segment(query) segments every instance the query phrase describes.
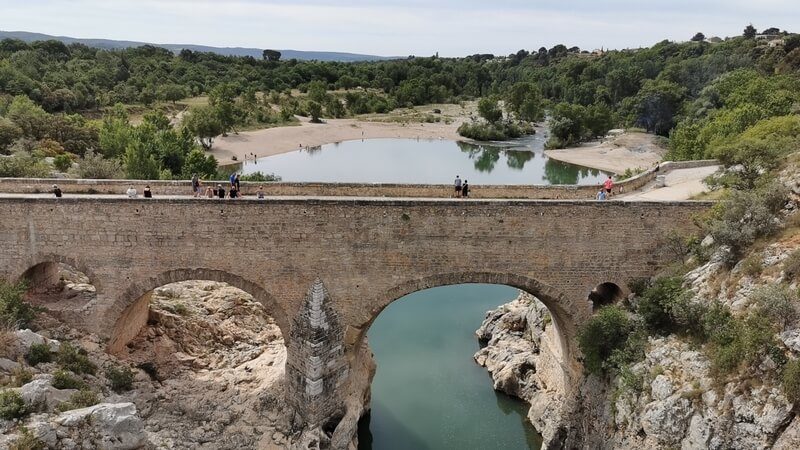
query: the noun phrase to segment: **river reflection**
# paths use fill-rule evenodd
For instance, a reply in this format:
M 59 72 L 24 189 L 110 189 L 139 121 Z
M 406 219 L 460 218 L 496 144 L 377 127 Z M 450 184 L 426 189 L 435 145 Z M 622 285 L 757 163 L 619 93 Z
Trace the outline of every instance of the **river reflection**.
M 290 182 L 341 182 L 449 184 L 456 174 L 474 185 L 481 184 L 600 184 L 607 175 L 600 171 L 550 160 L 543 152 L 543 139 L 537 136 L 530 136 L 522 139 L 500 143 L 478 143 L 442 140 L 382 139 L 345 142 L 301 149 L 294 152 L 273 156 L 246 163 L 243 168 L 245 174 L 258 171 L 275 174 Z

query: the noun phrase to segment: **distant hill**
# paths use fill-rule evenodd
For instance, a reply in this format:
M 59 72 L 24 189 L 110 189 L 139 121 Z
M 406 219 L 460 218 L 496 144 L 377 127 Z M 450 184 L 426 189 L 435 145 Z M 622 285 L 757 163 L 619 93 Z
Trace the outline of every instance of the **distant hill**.
M 0 39 L 13 38 L 29 42 L 40 40 L 58 40 L 66 44 L 79 43 L 92 47 L 107 49 L 118 49 L 148 45 L 152 45 L 164 48 L 176 53 L 184 49 L 201 52 L 210 52 L 228 56 L 251 56 L 261 60 L 263 49 L 235 47 L 217 47 L 187 44 L 156 44 L 143 42 L 100 39 L 87 39 L 62 36 L 55 36 L 38 33 L 19 31 L 0 31 Z M 282 53 L 281 60 L 291 59 L 347 62 L 370 61 L 396 59 L 396 57 L 389 57 L 339 52 L 300 51 L 295 50 L 278 50 Z

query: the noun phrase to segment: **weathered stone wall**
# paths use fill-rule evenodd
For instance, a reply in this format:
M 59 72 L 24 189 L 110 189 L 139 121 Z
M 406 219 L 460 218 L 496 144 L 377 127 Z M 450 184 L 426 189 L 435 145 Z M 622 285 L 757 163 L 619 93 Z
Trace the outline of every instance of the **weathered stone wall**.
M 266 201 L 213 202 L 189 198 L 121 199 L 82 196 L 69 198 L 0 198 L 0 277 L 19 278 L 29 269 L 43 262 L 64 262 L 87 274 L 97 289 L 97 299 L 83 310 L 83 327 L 111 339 L 114 347 L 122 346 L 146 310 L 142 297 L 155 288 L 176 281 L 198 279 L 226 282 L 253 295 L 275 319 L 292 349 L 292 322 L 308 316 L 306 294 L 316 279 L 322 280 L 331 296 L 325 307 L 334 312 L 344 335 L 344 355 L 350 363 L 363 342 L 369 325 L 385 307 L 398 298 L 421 289 L 459 283 L 494 283 L 517 287 L 538 297 L 550 309 L 560 341 L 565 371 L 578 375 L 574 337 L 578 325 L 592 313 L 586 296 L 599 283 L 612 282 L 624 288 L 631 279 L 647 276 L 667 262 L 670 255 L 660 247 L 668 231 L 694 229 L 692 216 L 709 208 L 709 202 L 621 202 L 522 200 L 476 200 L 286 199 Z M 288 361 L 286 365 L 311 374 L 304 362 Z
M 453 195 L 452 187 L 448 185 L 361 183 L 334 183 L 242 182 L 242 192 L 246 195 L 254 195 L 259 186 L 263 186 L 267 196 L 320 196 L 446 198 Z M 50 192 L 53 184 L 58 184 L 65 194 L 123 194 L 132 183 L 141 192 L 145 185 L 149 185 L 155 195 L 191 195 L 191 186 L 189 181 L 100 180 L 76 179 L 42 179 L 0 178 L 0 192 L 11 193 L 37 193 Z M 471 185 L 471 198 L 534 199 L 593 199 L 600 188 L 599 185 L 585 186 L 563 185 Z M 653 180 L 657 174 L 651 170 L 616 184 L 615 192 L 629 192 L 640 188 Z M 661 165 L 660 174 L 675 169 L 697 167 L 718 164 L 714 161 L 687 161 L 685 162 L 668 162 Z M 227 188 L 227 180 L 217 182 L 206 182 L 203 186 L 215 186 L 220 183 Z

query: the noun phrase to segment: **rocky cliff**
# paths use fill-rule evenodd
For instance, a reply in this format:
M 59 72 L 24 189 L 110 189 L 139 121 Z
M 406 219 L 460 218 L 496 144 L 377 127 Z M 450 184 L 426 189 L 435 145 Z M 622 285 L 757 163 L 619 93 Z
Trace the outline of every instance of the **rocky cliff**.
M 705 345 L 689 337 L 673 335 L 647 337 L 643 358 L 624 373 L 605 377 L 588 375 L 579 387 L 580 407 L 572 417 L 560 417 L 556 414 L 563 402 L 563 390 L 554 351 L 556 339 L 545 306 L 523 292 L 517 299 L 489 313 L 477 333 L 479 339 L 487 345 L 475 355 L 475 360 L 490 372 L 496 389 L 521 398 L 531 405 L 528 418 L 553 448 L 561 444 L 556 429 L 563 427 L 580 430 L 582 448 L 725 449 L 800 449 L 800 421 L 781 384 L 781 369 L 773 359 L 795 359 L 800 353 L 800 327 L 796 315 L 787 318 L 781 332 L 776 334 L 780 355 L 765 358 L 756 367 L 746 367 L 725 376 L 714 374 Z M 800 244 L 800 238 L 791 228 L 770 242 L 758 247 L 731 270 L 726 268 L 719 253 L 684 276 L 684 287 L 691 292 L 693 302 L 718 302 L 738 317 L 755 308 L 753 292 L 781 283 L 796 293 L 798 285 L 787 276 L 785 261 Z

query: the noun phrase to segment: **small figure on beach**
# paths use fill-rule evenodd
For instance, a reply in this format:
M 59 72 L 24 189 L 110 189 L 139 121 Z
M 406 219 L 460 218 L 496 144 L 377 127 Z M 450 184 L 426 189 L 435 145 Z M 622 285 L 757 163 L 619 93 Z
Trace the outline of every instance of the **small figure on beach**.
M 149 185 L 146 185 L 143 191 L 143 197 L 146 198 L 152 198 L 152 194 L 151 189 Z
M 469 196 L 470 188 L 467 180 L 464 180 L 464 182 L 462 188 L 462 196 L 463 198 L 467 198 Z
M 53 186 L 53 193 L 57 199 L 62 197 L 62 192 L 60 188 L 55 184 Z
M 137 191 L 134 187 L 135 186 L 131 185 L 126 192 L 126 195 L 130 198 L 135 198 L 138 196 L 138 192 Z
M 596 196 L 596 199 L 599 201 L 605 201 L 607 198 L 605 190 L 601 189 L 602 190 L 599 190 Z
M 456 197 L 460 197 L 462 192 L 462 181 L 459 176 L 460 175 L 457 175 L 454 182 L 455 191 L 455 195 Z
M 606 191 L 608 197 L 612 194 L 612 190 L 614 185 L 611 174 L 609 175 L 606 181 L 605 181 L 603 185 Z

